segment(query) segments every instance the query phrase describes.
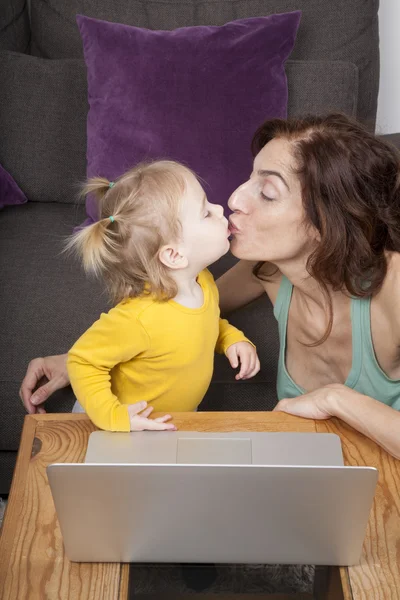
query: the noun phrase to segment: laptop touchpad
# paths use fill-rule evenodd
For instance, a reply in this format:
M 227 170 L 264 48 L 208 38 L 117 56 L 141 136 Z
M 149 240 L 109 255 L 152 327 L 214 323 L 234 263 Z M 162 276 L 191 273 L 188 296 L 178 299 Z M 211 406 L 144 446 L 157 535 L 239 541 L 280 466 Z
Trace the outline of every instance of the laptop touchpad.
M 177 446 L 177 463 L 184 464 L 252 464 L 251 440 L 247 438 L 179 438 Z

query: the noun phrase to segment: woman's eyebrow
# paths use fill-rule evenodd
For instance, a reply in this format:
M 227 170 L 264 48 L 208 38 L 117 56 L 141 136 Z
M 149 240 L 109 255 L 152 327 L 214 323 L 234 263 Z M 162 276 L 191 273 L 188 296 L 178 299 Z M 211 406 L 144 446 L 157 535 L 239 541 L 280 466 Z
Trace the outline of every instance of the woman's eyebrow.
M 256 173 L 261 176 L 266 176 L 271 175 L 279 177 L 282 181 L 288 190 L 289 192 L 290 190 L 289 186 L 288 184 L 282 175 L 282 174 L 277 171 L 269 170 L 260 170 Z

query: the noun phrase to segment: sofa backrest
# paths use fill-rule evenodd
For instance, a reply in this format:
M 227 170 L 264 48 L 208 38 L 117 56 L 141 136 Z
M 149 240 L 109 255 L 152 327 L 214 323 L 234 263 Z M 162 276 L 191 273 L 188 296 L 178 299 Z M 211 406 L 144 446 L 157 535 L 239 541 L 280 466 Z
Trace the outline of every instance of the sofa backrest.
M 83 59 L 70 59 L 50 60 L 12 52 L 3 52 L 0 62 L 0 129 L 2 136 L 0 147 L 0 163 L 13 176 L 30 201 L 45 202 L 56 202 L 73 204 L 79 201 L 79 185 L 84 181 L 86 173 L 86 121 L 88 108 L 86 67 Z M 300 61 L 288 61 L 286 69 L 288 78 L 289 96 L 288 112 L 292 116 L 299 116 L 305 112 L 319 114 L 331 110 L 339 110 L 351 115 L 355 115 L 357 99 L 357 69 L 353 64 L 344 62 Z M 250 148 L 244 150 L 250 152 Z
M 330 60 L 351 62 L 357 66 L 359 83 L 357 117 L 373 129 L 375 124 L 379 76 L 379 48 L 378 15 L 379 0 L 158 0 L 31 0 L 32 54 L 47 58 L 82 58 L 82 46 L 75 20 L 76 14 L 84 14 L 91 17 L 153 29 L 172 29 L 183 26 L 204 25 L 220 25 L 234 19 L 300 10 L 303 14 L 291 60 Z

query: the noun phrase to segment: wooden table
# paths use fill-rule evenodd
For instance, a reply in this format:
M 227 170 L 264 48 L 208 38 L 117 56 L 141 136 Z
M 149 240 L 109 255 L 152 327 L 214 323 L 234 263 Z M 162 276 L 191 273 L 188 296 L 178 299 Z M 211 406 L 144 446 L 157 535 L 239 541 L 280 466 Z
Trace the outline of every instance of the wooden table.
M 15 471 L 0 540 L 0 598 L 4 600 L 46 599 L 121 600 L 128 599 L 129 565 L 111 564 L 71 563 L 64 555 L 62 539 L 45 470 L 48 464 L 55 462 L 83 462 L 89 434 L 96 429 L 84 414 L 45 414 L 26 417 Z M 360 565 L 348 568 L 331 568 L 328 598 L 351 600 L 400 600 L 400 461 L 395 460 L 371 441 L 335 419 L 328 421 L 316 421 L 301 419 L 277 412 L 200 413 L 175 413 L 173 417 L 178 429 L 204 431 L 279 431 L 332 432 L 340 435 L 346 464 L 375 466 L 379 471 L 379 482 L 369 522 Z

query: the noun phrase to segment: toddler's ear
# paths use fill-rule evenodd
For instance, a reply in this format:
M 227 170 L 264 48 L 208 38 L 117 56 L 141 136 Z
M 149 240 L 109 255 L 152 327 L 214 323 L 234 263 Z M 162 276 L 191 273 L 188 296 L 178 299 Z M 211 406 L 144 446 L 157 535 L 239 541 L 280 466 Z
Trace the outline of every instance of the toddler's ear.
M 169 245 L 165 245 L 160 249 L 159 254 L 159 260 L 166 266 L 171 269 L 176 270 L 186 268 L 188 265 L 188 259 L 184 255 L 180 253 L 180 249 L 178 247 Z

